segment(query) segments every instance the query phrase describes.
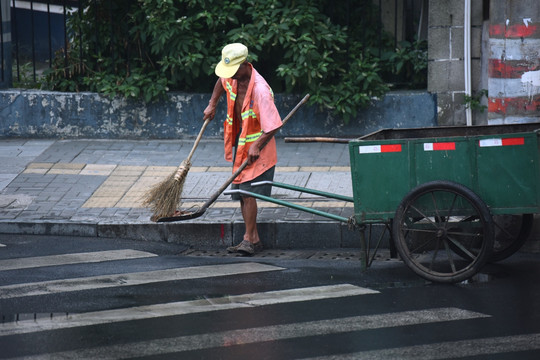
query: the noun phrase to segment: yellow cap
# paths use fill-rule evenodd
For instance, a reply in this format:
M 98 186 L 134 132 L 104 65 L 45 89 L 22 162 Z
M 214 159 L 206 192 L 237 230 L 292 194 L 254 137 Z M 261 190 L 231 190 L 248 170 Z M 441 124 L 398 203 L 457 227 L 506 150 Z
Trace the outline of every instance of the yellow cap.
M 225 78 L 230 78 L 234 76 L 241 64 L 247 59 L 248 53 L 248 48 L 244 45 L 240 43 L 233 43 L 225 46 L 222 50 L 222 59 L 217 65 L 215 69 L 215 73 L 218 77 Z

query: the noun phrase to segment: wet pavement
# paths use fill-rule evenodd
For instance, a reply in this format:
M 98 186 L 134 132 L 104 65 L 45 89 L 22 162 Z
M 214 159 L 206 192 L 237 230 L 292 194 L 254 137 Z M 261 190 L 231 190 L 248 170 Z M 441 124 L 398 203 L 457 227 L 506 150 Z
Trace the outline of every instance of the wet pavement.
M 483 278 L 452 285 L 431 284 L 419 278 L 400 261 L 381 259 L 365 272 L 360 269 L 359 262 L 342 259 L 327 262 L 323 256 L 346 256 L 352 251 L 267 250 L 249 259 L 191 251 L 177 244 L 96 238 L 15 235 L 5 240 L 0 257 L 0 358 L 49 359 L 115 359 L 126 358 L 199 359 L 203 358 L 238 359 L 433 359 L 457 358 L 537 359 L 540 352 L 540 312 L 538 308 L 540 265 L 535 254 L 518 254 L 500 263 L 487 265 L 482 273 Z

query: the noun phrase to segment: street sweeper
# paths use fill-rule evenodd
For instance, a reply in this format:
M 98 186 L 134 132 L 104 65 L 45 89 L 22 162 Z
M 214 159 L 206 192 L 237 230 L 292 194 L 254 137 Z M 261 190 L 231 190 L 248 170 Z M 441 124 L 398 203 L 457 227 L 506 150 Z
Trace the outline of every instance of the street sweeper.
M 271 186 L 251 187 L 251 183 L 268 180 L 273 180 L 277 156 L 275 140 L 273 136 L 282 125 L 281 118 L 275 105 L 273 91 L 266 81 L 255 69 L 251 63 L 247 61 L 248 49 L 244 44 L 235 43 L 224 46 L 221 59 L 215 68 L 215 73 L 219 78 L 214 87 L 210 101 L 204 112 L 204 120 L 214 119 L 217 104 L 222 95 L 226 93 L 227 109 L 227 114 L 224 124 L 224 144 L 225 160 L 233 162 L 233 172 L 237 169 L 247 160 L 248 164 L 233 181 L 231 188 L 245 190 L 270 196 Z M 257 203 L 255 198 L 249 196 L 233 195 L 233 200 L 239 200 L 246 229 L 243 239 L 240 243 L 227 249 L 230 252 L 238 252 L 251 255 L 263 249 L 257 229 Z

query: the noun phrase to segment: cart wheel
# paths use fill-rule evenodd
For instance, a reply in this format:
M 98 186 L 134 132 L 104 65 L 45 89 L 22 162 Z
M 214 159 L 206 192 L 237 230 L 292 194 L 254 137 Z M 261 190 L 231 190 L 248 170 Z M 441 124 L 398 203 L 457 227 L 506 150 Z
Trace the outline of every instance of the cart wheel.
M 495 262 L 503 260 L 511 256 L 521 248 L 529 236 L 533 225 L 534 216 L 531 214 L 524 214 L 522 215 L 498 215 L 493 217 L 495 228 L 494 248 L 493 249 L 492 255 L 489 260 L 491 262 Z
M 416 273 L 427 280 L 436 282 L 451 283 L 459 282 L 469 278 L 478 272 L 491 256 L 494 238 L 493 221 L 489 210 L 483 201 L 471 190 L 460 184 L 447 181 L 433 181 L 421 185 L 410 191 L 403 199 L 397 209 L 393 223 L 393 232 L 398 252 L 405 263 Z M 452 249 L 459 249 L 461 256 Z

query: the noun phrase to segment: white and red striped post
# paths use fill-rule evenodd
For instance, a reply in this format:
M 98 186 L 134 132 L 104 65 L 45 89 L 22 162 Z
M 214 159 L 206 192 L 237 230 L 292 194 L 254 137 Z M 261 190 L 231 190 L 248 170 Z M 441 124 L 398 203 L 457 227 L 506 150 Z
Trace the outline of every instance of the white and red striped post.
M 540 0 L 491 0 L 490 7 L 489 49 L 490 49 L 489 59 L 488 90 L 489 94 L 488 107 L 488 121 L 489 125 L 535 122 L 540 122 Z

